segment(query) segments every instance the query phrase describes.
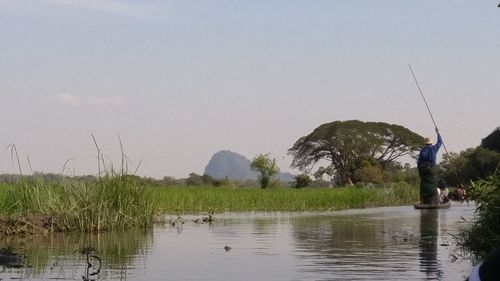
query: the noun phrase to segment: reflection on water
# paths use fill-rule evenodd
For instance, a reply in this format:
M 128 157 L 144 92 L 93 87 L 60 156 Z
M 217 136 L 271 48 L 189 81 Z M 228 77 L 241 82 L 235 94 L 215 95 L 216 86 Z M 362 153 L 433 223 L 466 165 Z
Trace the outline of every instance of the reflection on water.
M 194 217 L 183 217 L 184 223 L 169 224 L 155 227 L 153 231 L 129 231 L 125 233 L 104 233 L 91 235 L 59 234 L 23 237 L 4 237 L 0 239 L 0 247 L 9 246 L 25 256 L 25 268 L 5 268 L 0 274 L 0 278 L 20 278 L 24 280 L 46 280 L 51 279 L 80 280 L 85 278 L 96 280 L 302 280 L 463 280 L 472 267 L 470 261 L 462 260 L 452 262 L 449 255 L 453 252 L 450 235 L 458 233 L 458 228 L 465 226 L 460 217 L 472 217 L 474 206 L 455 205 L 447 210 L 414 210 L 411 206 L 314 213 L 255 213 L 215 215 L 216 220 L 211 223 L 201 223 Z M 83 247 L 93 248 L 97 257 L 102 260 L 102 268 L 98 274 L 91 275 L 97 267 L 96 260 L 90 261 L 94 267 L 88 267 L 87 256 L 80 251 Z
M 14 249 L 24 257 L 21 268 L 10 268 L 4 267 L 0 277 L 20 278 L 24 280 L 42 280 L 53 279 L 80 280 L 84 277 L 96 272 L 96 258 L 90 258 L 94 268 L 88 268 L 87 252 L 103 261 L 108 271 L 102 274 L 108 280 L 119 279 L 127 274 L 128 269 L 141 260 L 150 250 L 152 238 L 152 231 L 135 230 L 126 232 L 114 232 L 90 234 L 58 233 L 43 235 L 9 236 L 0 237 L 0 244 Z
M 296 224 L 294 233 L 297 243 L 298 256 L 305 260 L 314 262 L 308 267 L 304 267 L 304 270 L 313 272 L 320 269 L 325 273 L 325 280 L 374 280 L 378 274 L 383 278 L 388 274 L 399 275 L 403 272 L 411 270 L 411 262 L 416 259 L 411 253 L 415 249 L 416 233 L 409 224 L 413 222 L 397 219 L 389 221 L 379 217 L 351 216 L 333 217 L 328 220 L 322 219 L 312 223 L 305 218 Z M 391 271 L 387 272 L 389 267 Z
M 23 256 L 13 251 L 14 250 L 10 247 L 5 247 L 0 249 L 0 266 L 1 266 L 5 268 L 16 268 L 23 267 Z
M 440 210 L 420 210 L 420 240 L 419 245 L 420 251 L 419 256 L 421 271 L 425 272 L 428 280 L 441 280 L 443 275 L 439 262 L 438 257 L 438 215 Z

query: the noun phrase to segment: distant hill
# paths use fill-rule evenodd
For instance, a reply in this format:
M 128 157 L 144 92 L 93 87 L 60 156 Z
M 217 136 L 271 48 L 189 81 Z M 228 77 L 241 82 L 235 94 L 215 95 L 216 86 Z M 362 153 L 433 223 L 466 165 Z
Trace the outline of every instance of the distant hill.
M 295 182 L 295 178 L 294 175 L 288 172 L 279 172 L 275 177 L 284 182 L 288 183 Z
M 218 152 L 213 155 L 205 168 L 204 174 L 206 174 L 216 179 L 223 179 L 227 177 L 229 179 L 236 179 L 240 180 L 253 179 L 258 179 L 258 174 L 250 169 L 250 160 L 243 156 L 237 153 L 232 152 L 228 150 L 223 150 Z
M 205 168 L 204 174 L 206 174 L 216 179 L 222 179 L 226 178 L 236 180 L 258 180 L 258 173 L 250 169 L 250 165 L 251 161 L 244 156 L 228 150 L 223 150 L 214 154 Z M 274 177 L 286 182 L 290 182 L 294 181 L 293 175 L 289 173 L 280 173 Z

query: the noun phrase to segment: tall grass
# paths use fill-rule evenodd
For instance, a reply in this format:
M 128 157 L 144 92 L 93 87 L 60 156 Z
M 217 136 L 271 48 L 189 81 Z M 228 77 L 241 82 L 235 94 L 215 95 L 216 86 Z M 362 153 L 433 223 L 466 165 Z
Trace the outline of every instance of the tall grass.
M 397 185 L 389 188 L 332 188 L 280 189 L 261 189 L 218 187 L 192 187 L 154 188 L 152 191 L 156 200 L 157 207 L 161 212 L 180 213 L 239 211 L 316 211 L 346 209 L 410 204 L 418 200 L 418 189 L 407 185 Z
M 134 226 L 147 227 L 152 225 L 156 214 L 165 213 L 183 214 L 182 213 L 261 211 L 319 211 L 409 204 L 418 200 L 418 189 L 407 185 L 397 185 L 385 188 L 342 188 L 272 189 L 213 187 L 201 187 L 147 188 L 141 184 L 139 178 L 120 173 L 106 175 L 89 182 L 75 181 L 70 178 L 57 182 L 45 182 L 36 178 L 30 178 L 0 188 L 0 213 L 6 215 L 9 219 L 4 219 L 0 225 L 0 233 L 33 232 L 50 230 L 73 231 L 99 231 L 113 229 L 124 229 Z
M 36 228 L 65 231 L 100 231 L 112 229 L 123 229 L 135 226 L 146 227 L 152 225 L 155 212 L 153 201 L 150 193 L 145 187 L 140 185 L 135 178 L 125 175 L 106 175 L 93 182 L 79 182 L 69 179 L 62 182 L 44 182 L 37 179 L 23 180 L 3 188 L 3 199 L 0 203 L 0 212 L 7 216 L 3 225 L 6 229 L 0 230 L 5 233 L 11 231 L 18 231 L 22 225 L 29 233 L 31 229 L 36 232 Z M 9 231 L 9 225 L 13 228 Z
M 0 213 L 4 215 L 0 220 L 0 233 L 35 232 L 50 230 L 69 231 L 100 231 L 112 229 L 122 229 L 134 226 L 146 227 L 152 225 L 155 213 L 154 204 L 149 190 L 140 182 L 139 177 L 128 175 L 123 148 L 120 140 L 120 146 L 122 150 L 122 159 L 120 168 L 117 172 L 110 161 L 106 162 L 104 157 L 96 143 L 98 154 L 98 177 L 91 181 L 77 181 L 70 177 L 63 177 L 58 181 L 46 181 L 35 176 L 23 176 L 19 161 L 17 161 L 21 177 L 15 182 L 1 188 L 0 194 L 3 198 L 0 202 Z M 17 150 L 13 144 L 11 154 L 17 156 Z

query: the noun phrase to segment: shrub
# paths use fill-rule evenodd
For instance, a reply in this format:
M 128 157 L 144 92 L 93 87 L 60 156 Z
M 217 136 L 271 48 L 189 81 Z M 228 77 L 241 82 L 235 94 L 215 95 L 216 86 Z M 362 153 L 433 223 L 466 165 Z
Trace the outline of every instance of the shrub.
M 309 175 L 305 174 L 295 175 L 295 183 L 294 187 L 296 188 L 300 188 L 307 187 L 312 181 Z
M 476 258 L 483 259 L 490 255 L 492 251 L 496 249 L 500 243 L 500 172 L 498 172 L 484 180 L 480 180 L 473 183 L 471 187 L 468 191 L 468 195 L 470 199 L 475 201 L 477 206 L 476 215 L 471 228 L 462 231 L 458 242 L 463 248 L 469 252 Z

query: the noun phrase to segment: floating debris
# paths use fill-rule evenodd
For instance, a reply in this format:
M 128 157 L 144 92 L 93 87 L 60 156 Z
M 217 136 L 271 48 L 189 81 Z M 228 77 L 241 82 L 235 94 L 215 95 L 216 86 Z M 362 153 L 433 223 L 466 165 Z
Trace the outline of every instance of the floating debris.
M 178 227 L 184 224 L 184 219 L 180 216 L 178 216 L 176 220 L 171 221 L 171 226 L 176 227 L 176 226 Z
M 203 217 L 202 220 L 204 222 L 212 223 L 216 220 L 215 219 L 213 216 L 213 212 L 212 212 L 210 213 L 209 213 L 208 217 Z
M 224 245 L 224 250 L 227 252 L 231 250 L 233 248 L 231 247 L 226 245 L 225 247 Z
M 451 259 L 449 260 L 453 263 L 458 260 L 458 257 L 456 255 L 452 254 L 450 254 Z
M 472 221 L 466 219 L 462 216 L 459 217 L 464 221 L 462 222 L 469 223 Z
M 407 242 L 414 241 L 416 238 L 414 234 L 407 231 L 403 231 L 401 232 L 397 232 L 391 237 L 394 241 L 401 242 Z

